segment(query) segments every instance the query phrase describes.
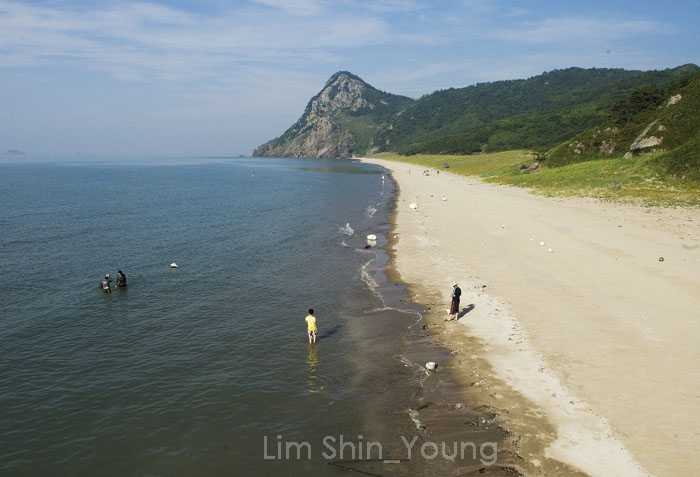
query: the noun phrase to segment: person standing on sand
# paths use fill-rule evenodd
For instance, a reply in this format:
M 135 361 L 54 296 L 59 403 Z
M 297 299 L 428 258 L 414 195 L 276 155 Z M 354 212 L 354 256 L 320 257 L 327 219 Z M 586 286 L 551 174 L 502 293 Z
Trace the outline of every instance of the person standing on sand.
M 452 300 L 448 318 L 446 321 L 458 320 L 461 291 L 456 281 L 453 284 Z
M 316 337 L 318 329 L 316 323 L 316 318 L 314 315 L 314 310 L 309 308 L 308 313 L 305 319 L 307 326 L 308 335 L 309 343 L 316 343 Z

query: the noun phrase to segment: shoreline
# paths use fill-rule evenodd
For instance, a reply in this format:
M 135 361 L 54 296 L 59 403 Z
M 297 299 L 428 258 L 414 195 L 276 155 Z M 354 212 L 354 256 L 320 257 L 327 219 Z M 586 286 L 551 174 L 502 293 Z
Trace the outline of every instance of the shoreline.
M 700 353 L 692 346 L 695 314 L 700 307 L 700 277 L 692 273 L 700 263 L 700 211 L 693 209 L 653 209 L 597 202 L 589 199 L 549 199 L 529 194 L 526 190 L 486 184 L 475 179 L 446 173 L 423 176 L 420 166 L 376 159 L 361 159 L 388 168 L 398 188 L 389 248 L 393 271 L 408 288 L 413 300 L 431 309 L 425 316 L 432 338 L 449 349 L 454 357 L 445 366 L 459 379 L 462 394 L 498 414 L 500 425 L 518 438 L 514 450 L 536 470 L 561 471 L 561 464 L 591 475 L 631 475 L 692 473 L 700 462 L 693 454 L 700 441 L 697 410 L 700 406 L 700 381 L 694 369 L 700 362 Z M 443 323 L 441 310 L 448 305 L 451 280 L 458 280 L 463 291 L 461 309 L 474 305 L 457 323 Z M 416 211 L 408 208 L 411 201 L 420 205 Z

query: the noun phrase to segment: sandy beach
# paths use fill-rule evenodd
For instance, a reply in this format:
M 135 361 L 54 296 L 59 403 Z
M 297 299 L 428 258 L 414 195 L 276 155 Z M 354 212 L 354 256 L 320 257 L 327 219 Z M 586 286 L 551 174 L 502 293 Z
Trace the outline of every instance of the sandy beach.
M 590 199 L 554 199 L 532 195 L 526 190 L 482 183 L 476 179 L 433 170 L 426 176 L 420 166 L 375 159 L 362 159 L 389 168 L 400 189 L 392 239 L 395 271 L 408 286 L 413 299 L 431 309 L 426 318 L 435 339 L 454 352 L 448 368 L 459 375 L 469 399 L 481 399 L 498 413 L 501 424 L 518 436 L 519 453 L 542 473 L 556 472 L 558 462 L 591 475 L 695 475 L 700 464 L 700 349 L 700 209 L 650 208 L 601 202 Z M 444 322 L 454 280 L 462 287 L 462 315 L 458 322 Z

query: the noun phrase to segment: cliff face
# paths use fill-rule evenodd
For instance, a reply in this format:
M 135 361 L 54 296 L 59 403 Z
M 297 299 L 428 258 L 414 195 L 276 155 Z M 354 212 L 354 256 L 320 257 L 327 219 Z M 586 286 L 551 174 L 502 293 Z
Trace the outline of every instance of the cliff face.
M 253 151 L 252 156 L 277 157 L 315 157 L 319 158 L 352 157 L 355 153 L 362 154 L 372 147 L 370 136 L 375 129 L 384 125 L 382 120 L 391 116 L 407 102 L 411 102 L 411 99 L 382 92 L 374 88 L 356 76 L 346 72 L 338 72 L 331 77 L 321 91 L 311 99 L 300 119 L 281 136 L 260 146 Z

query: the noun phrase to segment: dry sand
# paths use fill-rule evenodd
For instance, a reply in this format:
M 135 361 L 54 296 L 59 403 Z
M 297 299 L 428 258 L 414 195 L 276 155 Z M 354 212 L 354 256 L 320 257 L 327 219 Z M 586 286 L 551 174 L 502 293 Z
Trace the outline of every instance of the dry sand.
M 700 224 L 700 209 L 647 208 L 579 199 L 553 199 L 533 195 L 522 189 L 492 185 L 443 171 L 425 176 L 420 166 L 366 158 L 390 170 L 399 187 L 393 242 L 396 269 L 418 302 L 433 306 L 433 331 L 456 353 L 469 349 L 452 367 L 463 375 L 466 386 L 488 386 L 492 406 L 500 412 L 506 427 L 519 434 L 522 456 L 547 473 L 546 461 L 560 461 L 591 475 L 698 475 L 700 462 Z M 474 305 L 456 324 L 436 319 L 435 308 L 444 316 L 455 279 L 462 286 L 462 309 Z M 472 377 L 487 366 L 487 377 L 475 381 Z

